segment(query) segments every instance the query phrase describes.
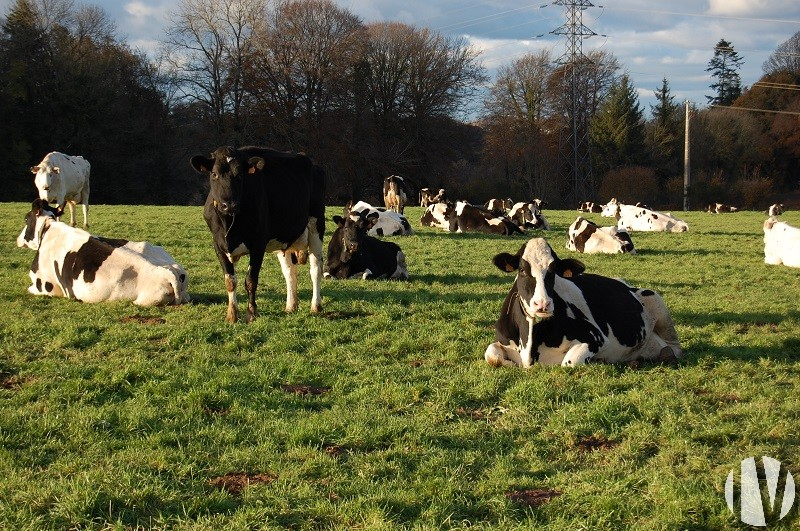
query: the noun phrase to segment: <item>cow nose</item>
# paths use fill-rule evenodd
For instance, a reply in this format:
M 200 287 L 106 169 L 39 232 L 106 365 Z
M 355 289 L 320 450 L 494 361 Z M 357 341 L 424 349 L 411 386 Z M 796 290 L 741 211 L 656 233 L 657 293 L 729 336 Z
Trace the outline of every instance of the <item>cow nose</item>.
M 551 312 L 550 305 L 550 301 L 545 298 L 535 298 L 532 300 L 532 304 L 535 314 L 550 314 Z
M 231 201 L 231 202 L 220 201 L 219 204 L 219 208 L 222 213 L 231 214 L 235 214 L 237 206 L 235 202 Z

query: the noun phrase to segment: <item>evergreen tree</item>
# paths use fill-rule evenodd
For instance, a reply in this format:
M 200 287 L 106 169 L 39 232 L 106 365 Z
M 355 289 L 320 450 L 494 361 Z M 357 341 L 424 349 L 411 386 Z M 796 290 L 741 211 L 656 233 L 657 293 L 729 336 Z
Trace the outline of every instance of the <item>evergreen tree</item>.
M 738 71 L 744 61 L 733 48 L 732 44 L 722 38 L 715 47 L 713 56 L 706 71 L 710 72 L 715 81 L 710 86 L 715 92 L 715 96 L 706 96 L 710 105 L 730 106 L 741 94 L 742 90 L 740 77 Z
M 662 180 L 673 176 L 678 172 L 681 162 L 680 151 L 683 138 L 683 126 L 681 114 L 681 106 L 675 103 L 667 78 L 663 78 L 661 87 L 654 91 L 657 102 L 655 106 L 651 106 L 652 120 L 649 125 L 647 139 L 657 173 Z
M 611 170 L 622 166 L 645 165 L 647 161 L 644 139 L 644 119 L 637 95 L 626 74 L 613 84 L 606 98 L 601 104 L 598 112 L 592 120 L 590 128 L 590 138 L 592 142 L 593 166 L 598 175 L 602 175 Z

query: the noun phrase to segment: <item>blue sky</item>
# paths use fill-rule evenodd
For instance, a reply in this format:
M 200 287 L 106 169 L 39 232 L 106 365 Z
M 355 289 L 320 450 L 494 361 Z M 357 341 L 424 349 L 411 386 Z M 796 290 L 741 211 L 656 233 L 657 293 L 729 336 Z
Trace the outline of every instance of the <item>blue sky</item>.
M 647 114 L 654 100 L 653 91 L 661 86 L 661 79 L 667 77 L 676 101 L 688 99 L 698 105 L 705 105 L 711 79 L 705 70 L 713 54 L 714 45 L 722 38 L 729 41 L 744 60 L 740 73 L 743 86 L 750 86 L 761 77 L 763 63 L 779 45 L 800 30 L 800 2 L 796 0 L 609 0 L 605 2 L 598 0 L 583 13 L 583 23 L 598 35 L 583 41 L 584 52 L 594 49 L 607 50 L 616 56 L 636 87 L 643 108 Z M 564 23 L 564 8 L 543 2 L 533 3 L 504 0 L 336 0 L 337 4 L 348 9 L 366 22 L 397 21 L 465 37 L 482 52 L 481 59 L 491 75 L 499 65 L 507 64 L 527 53 L 549 47 L 556 58 L 565 52 L 565 38 L 549 33 Z M 151 50 L 156 47 L 168 22 L 169 13 L 179 5 L 179 0 L 98 0 L 82 2 L 74 0 L 76 4 L 92 3 L 103 8 L 116 23 L 119 37 L 135 48 Z M 0 0 L 0 14 L 5 14 L 14 0 Z

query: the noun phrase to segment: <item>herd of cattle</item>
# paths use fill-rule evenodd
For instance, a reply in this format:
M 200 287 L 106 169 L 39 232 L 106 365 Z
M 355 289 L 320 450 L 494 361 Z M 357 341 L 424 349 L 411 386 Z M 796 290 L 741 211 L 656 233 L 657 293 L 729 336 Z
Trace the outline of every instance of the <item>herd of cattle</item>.
M 332 216 L 335 226 L 323 261 L 323 237 L 325 226 L 325 173 L 304 154 L 251 147 L 219 147 L 208 157 L 197 155 L 189 161 L 194 170 L 209 177 L 210 188 L 203 212 L 223 274 L 228 297 L 227 322 L 239 320 L 235 264 L 243 255 L 250 255 L 245 283 L 248 299 L 246 322 L 258 317 L 256 294 L 261 266 L 267 252 L 277 255 L 286 283 L 286 312 L 297 310 L 297 265 L 309 263 L 312 283 L 311 312 L 322 312 L 321 279 L 409 279 L 406 258 L 399 244 L 381 237 L 414 233 L 403 211 L 412 193 L 404 178 L 394 175 L 384 179 L 384 208 L 362 202 L 348 203 L 341 215 Z M 560 259 L 544 237 L 533 237 L 514 254 L 502 252 L 493 258 L 496 268 L 517 274 L 495 326 L 497 340 L 486 349 L 485 360 L 493 366 L 529 366 L 534 362 L 572 366 L 594 359 L 609 362 L 649 359 L 672 363 L 683 355 L 673 321 L 659 293 L 630 286 L 619 280 L 586 273 L 584 264 L 574 258 Z M 81 204 L 87 229 L 90 165 L 83 157 L 53 152 L 31 169 L 40 196 L 34 202 L 16 244 L 37 251 L 29 272 L 32 294 L 64 297 L 87 302 L 129 300 L 141 306 L 188 303 L 188 273 L 163 248 L 144 242 L 104 238 L 75 227 L 74 206 Z M 552 229 L 543 213 L 543 201 L 514 202 L 509 199 L 492 199 L 479 206 L 462 200 L 450 201 L 444 190 L 421 189 L 417 200 L 425 209 L 419 224 L 452 232 L 478 232 L 503 235 Z M 630 232 L 645 231 L 687 232 L 687 222 L 639 204 L 629 205 L 613 199 L 605 205 L 582 202 L 577 211 L 615 218 L 616 224 L 602 227 L 579 215 L 568 229 L 566 248 L 579 253 L 636 253 Z M 776 219 L 784 206 L 772 205 L 764 225 L 765 263 L 800 267 L 800 230 Z M 737 208 L 718 203 L 707 206 L 708 213 L 736 212 Z M 70 226 L 59 221 L 67 204 L 70 209 Z

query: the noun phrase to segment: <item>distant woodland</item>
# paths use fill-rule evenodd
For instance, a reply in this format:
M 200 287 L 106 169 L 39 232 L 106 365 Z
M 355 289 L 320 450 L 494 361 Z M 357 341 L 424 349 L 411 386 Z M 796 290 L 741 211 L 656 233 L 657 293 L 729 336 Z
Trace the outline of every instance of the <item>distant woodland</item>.
M 462 39 L 395 22 L 368 23 L 329 0 L 301 0 L 275 3 L 262 0 L 186 0 L 180 2 L 156 54 L 144 55 L 119 38 L 114 23 L 99 6 L 73 4 L 72 0 L 18 0 L 0 18 L 0 155 L 6 163 L 2 201 L 29 201 L 37 195 L 29 168 L 52 150 L 86 157 L 92 164 L 92 203 L 146 204 L 202 204 L 206 182 L 187 163 L 193 154 L 206 154 L 221 145 L 260 145 L 307 153 L 328 172 L 328 204 L 343 204 L 350 198 L 379 203 L 382 178 L 392 174 L 404 176 L 417 187 L 443 187 L 454 198 L 480 203 L 491 197 L 542 198 L 553 208 L 569 207 L 563 174 L 559 174 L 559 145 L 567 128 L 562 71 L 548 51 L 527 55 L 501 67 L 492 79 L 481 64 L 481 54 Z M 751 87 L 741 87 L 736 69 L 742 59 L 725 40 L 709 51 L 709 102 L 694 102 L 691 111 L 691 206 L 698 209 L 714 200 L 757 210 L 800 189 L 800 32 L 777 48 L 763 66 L 763 77 Z M 657 105 L 643 110 L 622 66 L 612 52 L 592 53 L 581 85 L 590 118 L 593 188 L 588 200 L 605 201 L 612 197 L 675 209 L 683 205 L 684 103 L 675 101 L 668 79 L 654 89 Z

